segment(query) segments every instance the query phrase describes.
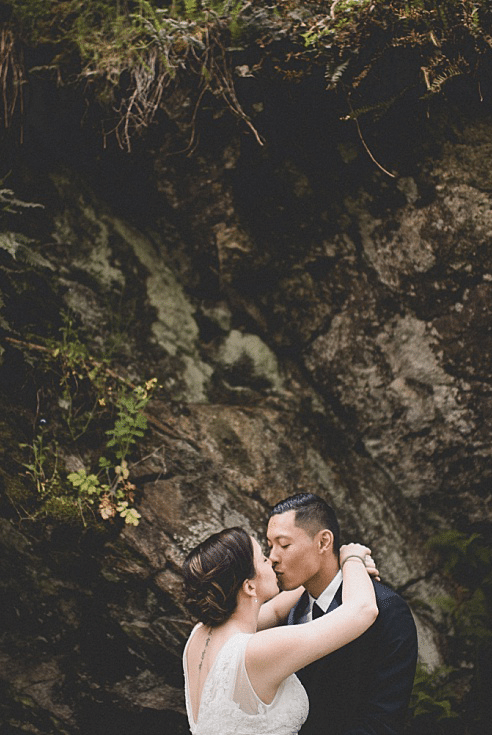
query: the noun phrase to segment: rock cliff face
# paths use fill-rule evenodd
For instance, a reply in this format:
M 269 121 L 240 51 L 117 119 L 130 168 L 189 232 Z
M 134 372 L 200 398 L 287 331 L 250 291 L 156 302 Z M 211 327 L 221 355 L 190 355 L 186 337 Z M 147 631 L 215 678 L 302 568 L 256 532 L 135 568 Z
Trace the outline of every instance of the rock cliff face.
M 30 238 L 30 248 L 42 261 L 37 279 L 20 280 L 16 291 L 3 274 L 3 328 L 17 338 L 46 331 L 67 308 L 89 334 L 94 350 L 118 341 L 113 367 L 138 380 L 156 376 L 162 389 L 149 407 L 150 429 L 131 475 L 138 489 L 140 525 L 104 534 L 55 524 L 41 531 L 12 511 L 18 441 L 37 415 L 50 416 L 50 398 L 29 382 L 28 355 L 6 340 L 2 357 L 4 458 L 1 544 L 3 627 L 0 675 L 5 703 L 0 710 L 14 733 L 29 721 L 33 732 L 82 734 L 187 733 L 179 655 L 190 624 L 182 605 L 179 568 L 185 552 L 206 535 L 224 526 L 242 525 L 262 539 L 269 507 L 283 497 L 302 490 L 318 492 L 337 508 L 346 540 L 361 539 L 372 547 L 384 580 L 401 591 L 411 605 L 419 628 L 421 660 L 434 667 L 445 659 L 447 631 L 435 600 L 449 585 L 424 542 L 439 530 L 453 528 L 491 533 L 490 445 L 492 358 L 492 114 L 446 111 L 449 134 L 431 120 L 417 123 L 407 151 L 396 134 L 380 129 L 368 140 L 372 155 L 391 164 L 391 177 L 369 158 L 355 130 L 347 131 L 333 110 L 307 111 L 287 97 L 262 110 L 268 143 L 261 149 L 252 136 L 224 121 L 203 128 L 201 142 L 192 155 L 174 155 L 179 113 L 152 133 L 146 147 L 129 154 L 97 151 L 79 138 L 67 141 L 59 120 L 59 135 L 32 117 L 23 148 L 14 155 L 13 185 L 18 196 L 44 206 L 8 223 L 12 231 Z M 60 453 L 65 470 L 84 460 L 84 455 Z

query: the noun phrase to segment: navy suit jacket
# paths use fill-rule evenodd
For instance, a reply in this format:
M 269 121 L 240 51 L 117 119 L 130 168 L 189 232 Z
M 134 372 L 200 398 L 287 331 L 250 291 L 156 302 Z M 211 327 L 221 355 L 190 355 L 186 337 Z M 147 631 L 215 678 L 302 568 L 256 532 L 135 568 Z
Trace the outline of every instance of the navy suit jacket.
M 347 645 L 300 670 L 297 674 L 307 691 L 310 703 L 309 715 L 298 735 L 396 735 L 402 732 L 414 679 L 417 659 L 417 636 L 415 624 L 407 603 L 395 592 L 381 583 L 374 581 L 379 614 L 374 624 L 361 636 Z M 307 593 L 305 593 L 289 614 L 288 623 L 293 624 L 301 617 L 307 603 Z M 340 605 L 342 592 L 341 586 L 326 614 Z

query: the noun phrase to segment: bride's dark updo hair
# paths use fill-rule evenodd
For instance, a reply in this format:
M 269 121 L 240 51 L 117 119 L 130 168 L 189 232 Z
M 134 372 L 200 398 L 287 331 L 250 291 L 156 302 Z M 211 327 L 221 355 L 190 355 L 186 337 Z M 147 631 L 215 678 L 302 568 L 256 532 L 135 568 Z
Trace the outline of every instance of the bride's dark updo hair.
M 245 530 L 239 527 L 233 527 L 212 535 L 198 545 L 188 554 L 183 565 L 186 605 L 193 617 L 208 626 L 215 627 L 226 621 L 237 607 L 237 595 L 244 581 L 256 577 L 252 539 Z

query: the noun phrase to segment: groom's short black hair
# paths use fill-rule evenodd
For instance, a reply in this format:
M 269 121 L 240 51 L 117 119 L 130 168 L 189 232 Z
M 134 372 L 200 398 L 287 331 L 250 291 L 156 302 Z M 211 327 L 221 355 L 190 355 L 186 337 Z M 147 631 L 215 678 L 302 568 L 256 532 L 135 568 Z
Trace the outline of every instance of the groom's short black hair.
M 300 493 L 291 496 L 277 503 L 270 512 L 269 518 L 293 510 L 295 511 L 295 525 L 302 527 L 309 535 L 314 536 L 319 530 L 328 529 L 333 533 L 333 550 L 335 554 L 339 554 L 340 544 L 340 533 L 339 524 L 334 509 L 322 498 L 312 493 Z

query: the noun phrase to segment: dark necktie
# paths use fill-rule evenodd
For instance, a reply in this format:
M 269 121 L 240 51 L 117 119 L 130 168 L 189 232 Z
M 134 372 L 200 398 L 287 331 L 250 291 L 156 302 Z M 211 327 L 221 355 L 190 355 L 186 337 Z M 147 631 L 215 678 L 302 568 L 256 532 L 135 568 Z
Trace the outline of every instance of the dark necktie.
M 312 619 L 314 620 L 322 616 L 324 613 L 321 607 L 315 602 L 313 603 L 312 614 Z

